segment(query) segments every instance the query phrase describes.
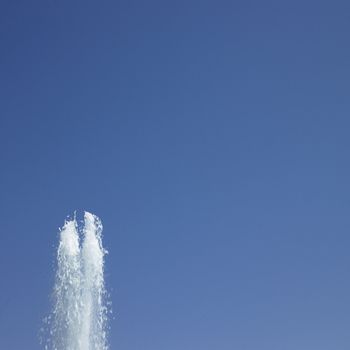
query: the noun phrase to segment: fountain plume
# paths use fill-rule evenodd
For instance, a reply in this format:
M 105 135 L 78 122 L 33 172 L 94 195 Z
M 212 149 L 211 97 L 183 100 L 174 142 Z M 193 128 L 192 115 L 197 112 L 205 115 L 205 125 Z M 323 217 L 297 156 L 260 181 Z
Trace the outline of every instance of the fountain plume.
M 106 330 L 107 326 L 107 312 L 106 295 L 104 279 L 104 258 L 106 251 L 102 245 L 102 224 L 100 218 L 88 212 L 84 213 L 84 229 L 79 229 L 76 218 L 66 221 L 60 232 L 60 239 L 57 252 L 57 267 L 54 291 L 54 305 L 52 313 L 49 319 L 50 336 L 44 349 L 50 350 L 108 350 Z M 80 234 L 83 238 L 80 245 Z

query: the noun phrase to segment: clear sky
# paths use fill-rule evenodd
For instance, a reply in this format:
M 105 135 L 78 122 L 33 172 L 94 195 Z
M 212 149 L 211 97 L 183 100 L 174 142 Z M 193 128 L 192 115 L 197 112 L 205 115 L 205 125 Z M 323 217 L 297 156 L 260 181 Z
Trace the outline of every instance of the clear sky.
M 53 283 L 53 269 L 58 230 L 67 215 L 77 209 L 80 218 L 84 209 L 99 215 L 104 223 L 105 244 L 109 252 L 106 263 L 107 283 L 112 295 L 114 314 L 110 339 L 113 350 L 346 350 L 350 343 L 350 163 L 350 88 L 350 1 L 304 1 L 94 0 L 1 0 L 0 5 L 0 207 L 1 226 L 0 349 L 33 350 L 39 348 L 38 336 L 41 320 L 50 309 L 49 297 Z

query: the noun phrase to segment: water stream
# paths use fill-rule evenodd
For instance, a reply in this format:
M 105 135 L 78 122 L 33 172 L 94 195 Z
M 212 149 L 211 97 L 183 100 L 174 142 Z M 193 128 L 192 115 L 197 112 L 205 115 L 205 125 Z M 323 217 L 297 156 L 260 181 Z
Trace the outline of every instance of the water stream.
M 60 232 L 60 239 L 57 252 L 57 267 L 54 291 L 54 305 L 52 313 L 48 319 L 49 335 L 45 349 L 50 350 L 107 350 L 107 319 L 108 309 L 106 303 L 106 296 L 104 278 L 104 256 L 106 252 L 102 245 L 102 224 L 99 218 L 91 213 L 85 212 L 84 217 L 84 225 L 80 228 L 76 218 L 66 221 Z

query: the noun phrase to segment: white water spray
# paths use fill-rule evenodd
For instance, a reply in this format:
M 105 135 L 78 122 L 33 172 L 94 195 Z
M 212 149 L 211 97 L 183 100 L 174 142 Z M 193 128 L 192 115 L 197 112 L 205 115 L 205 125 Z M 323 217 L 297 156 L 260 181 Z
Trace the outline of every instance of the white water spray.
M 106 334 L 107 318 L 106 293 L 104 283 L 104 256 L 106 252 L 102 246 L 102 225 L 100 219 L 91 213 L 85 212 L 84 217 L 84 227 L 81 233 L 83 241 L 80 248 L 79 239 L 79 228 L 75 218 L 65 223 L 60 232 L 60 240 L 57 255 L 57 265 L 56 280 L 54 290 L 54 306 L 52 314 L 49 319 L 50 336 L 45 349 L 52 350 L 108 350 Z

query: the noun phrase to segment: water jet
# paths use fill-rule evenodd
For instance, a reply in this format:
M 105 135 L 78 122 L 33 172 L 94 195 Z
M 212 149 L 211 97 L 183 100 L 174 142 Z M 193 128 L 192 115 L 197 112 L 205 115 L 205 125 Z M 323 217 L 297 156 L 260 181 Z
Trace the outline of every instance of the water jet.
M 108 311 L 104 278 L 104 258 L 106 251 L 102 245 L 102 224 L 100 219 L 93 214 L 85 211 L 83 225 L 79 225 L 75 217 L 66 221 L 59 233 L 59 244 L 57 250 L 57 267 L 53 294 L 54 304 L 52 312 L 48 319 L 49 335 L 45 346 L 46 350 L 107 350 L 107 317 Z

